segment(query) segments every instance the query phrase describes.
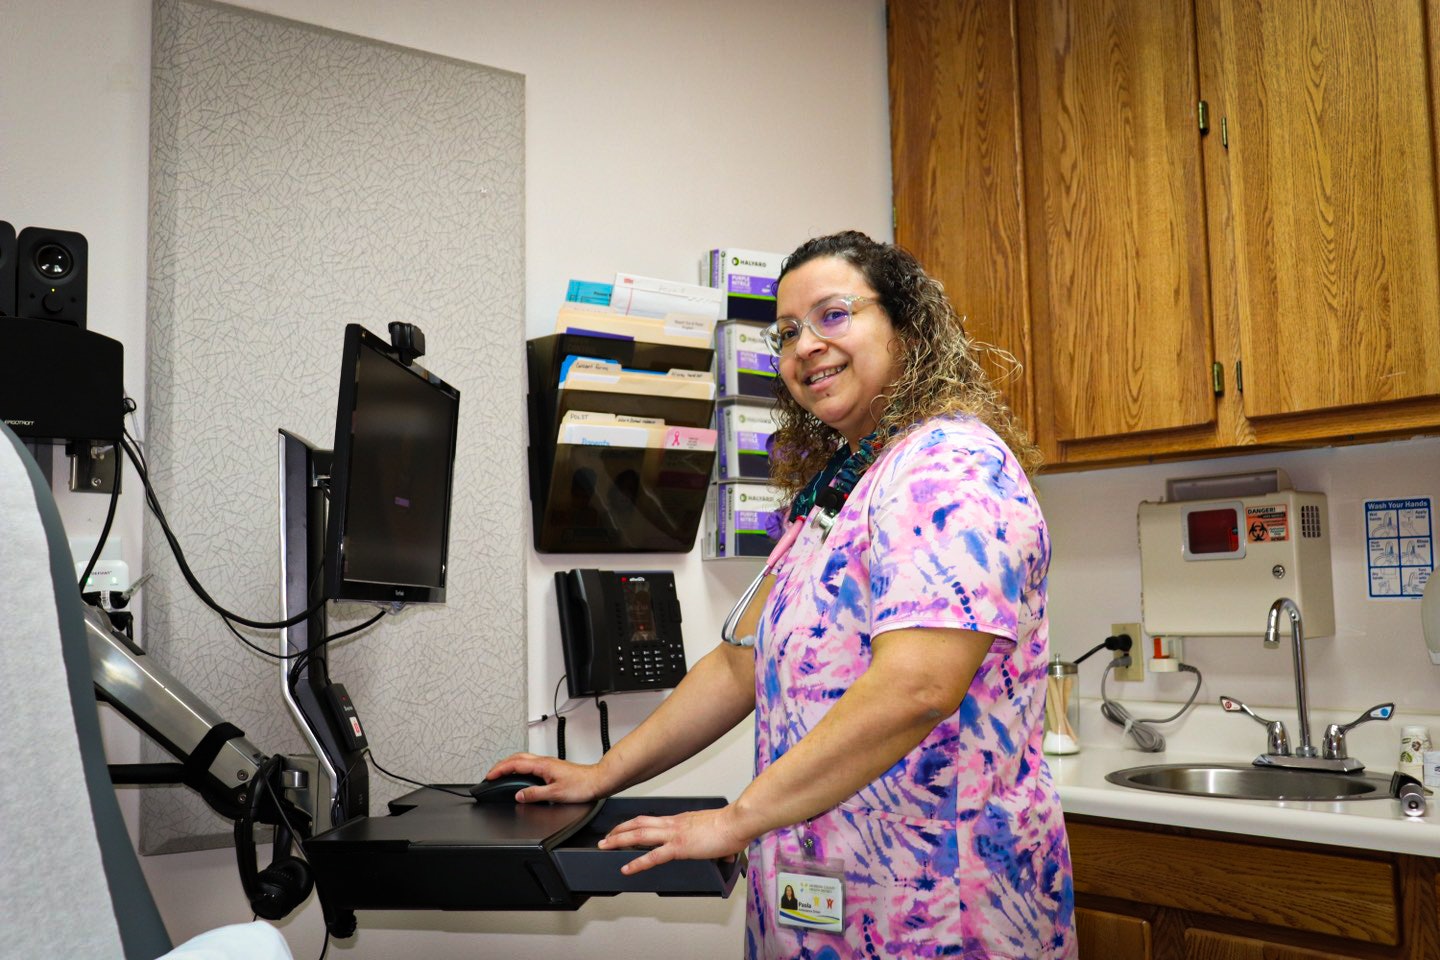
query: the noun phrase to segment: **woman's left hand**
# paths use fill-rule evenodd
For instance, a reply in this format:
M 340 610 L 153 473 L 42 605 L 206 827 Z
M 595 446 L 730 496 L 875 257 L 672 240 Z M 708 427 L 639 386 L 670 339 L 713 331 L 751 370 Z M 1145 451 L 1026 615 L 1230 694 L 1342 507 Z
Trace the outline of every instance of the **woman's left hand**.
M 622 874 L 631 875 L 676 859 L 713 859 L 736 855 L 753 840 L 740 826 L 733 804 L 722 808 L 694 811 L 667 817 L 642 816 L 619 824 L 597 845 L 602 849 L 616 849 L 630 847 L 650 847 L 654 848 L 622 867 Z

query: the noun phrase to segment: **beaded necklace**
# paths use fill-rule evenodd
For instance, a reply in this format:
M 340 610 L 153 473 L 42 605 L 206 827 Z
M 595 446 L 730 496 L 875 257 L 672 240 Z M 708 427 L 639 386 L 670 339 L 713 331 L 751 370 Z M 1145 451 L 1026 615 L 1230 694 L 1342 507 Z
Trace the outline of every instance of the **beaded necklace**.
M 816 504 L 822 508 L 816 519 L 821 531 L 822 540 L 827 537 L 837 515 L 860 478 L 876 459 L 880 433 L 872 432 L 859 441 L 859 449 L 853 452 L 844 446 L 838 449 L 826 464 L 795 497 L 789 512 L 790 521 L 807 515 Z

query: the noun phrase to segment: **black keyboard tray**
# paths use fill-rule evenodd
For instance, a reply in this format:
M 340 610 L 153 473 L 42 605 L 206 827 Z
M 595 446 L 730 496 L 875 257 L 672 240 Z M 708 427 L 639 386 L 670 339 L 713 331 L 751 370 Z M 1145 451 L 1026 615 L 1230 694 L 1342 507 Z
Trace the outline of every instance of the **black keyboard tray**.
M 719 797 L 615 797 L 589 804 L 478 804 L 466 797 L 423 788 L 392 801 L 388 816 L 358 818 L 306 841 L 304 849 L 311 865 L 328 927 L 338 936 L 355 910 L 575 910 L 591 896 L 609 896 L 624 892 L 649 892 L 670 896 L 729 896 L 744 859 L 674 861 L 627 878 L 619 867 L 644 853 L 638 849 L 600 851 L 595 845 L 613 826 L 638 815 L 665 815 L 726 805 Z M 464 793 L 468 785 L 451 787 Z

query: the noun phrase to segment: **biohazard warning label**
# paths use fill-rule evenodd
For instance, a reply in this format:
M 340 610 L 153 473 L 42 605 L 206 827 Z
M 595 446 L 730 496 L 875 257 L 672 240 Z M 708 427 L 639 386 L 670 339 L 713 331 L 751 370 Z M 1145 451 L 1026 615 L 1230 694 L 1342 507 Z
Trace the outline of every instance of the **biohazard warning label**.
M 1253 543 L 1276 541 L 1285 541 L 1290 540 L 1287 504 L 1279 504 L 1251 506 L 1246 508 L 1246 519 L 1247 541 Z

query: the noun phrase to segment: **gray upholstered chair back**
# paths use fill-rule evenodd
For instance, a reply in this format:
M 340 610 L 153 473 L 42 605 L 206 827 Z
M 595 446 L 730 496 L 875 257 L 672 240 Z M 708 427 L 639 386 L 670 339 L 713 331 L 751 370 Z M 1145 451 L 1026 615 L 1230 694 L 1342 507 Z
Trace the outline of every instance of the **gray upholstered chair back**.
M 0 754 L 5 766 L 0 781 L 0 950 L 8 956 L 151 960 L 171 950 L 171 943 L 144 878 L 107 773 L 90 666 L 86 631 L 74 565 L 53 496 L 33 459 L 9 428 L 0 423 L 0 672 Z

